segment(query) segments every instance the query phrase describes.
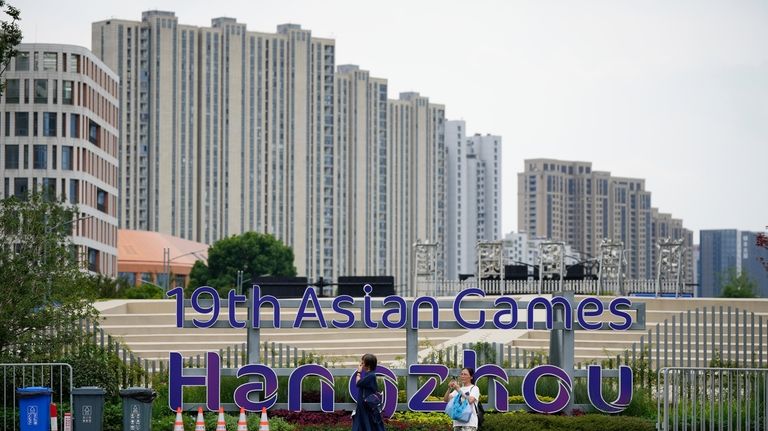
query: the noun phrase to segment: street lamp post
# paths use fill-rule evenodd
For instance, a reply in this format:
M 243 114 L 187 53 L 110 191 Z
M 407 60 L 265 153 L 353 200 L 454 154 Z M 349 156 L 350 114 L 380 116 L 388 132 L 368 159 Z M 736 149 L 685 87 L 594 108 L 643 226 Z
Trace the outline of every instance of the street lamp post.
M 557 291 L 561 293 L 564 289 L 564 276 L 565 266 L 564 262 L 565 248 L 565 243 L 558 241 L 547 241 L 539 244 L 539 265 L 540 269 L 539 273 L 538 294 L 542 294 L 544 279 L 549 276 L 559 275 L 559 281 Z
M 170 279 L 170 270 L 171 262 L 179 258 L 190 255 L 195 255 L 197 258 L 196 254 L 208 250 L 208 248 L 193 251 L 176 256 L 172 258 L 170 256 L 170 248 L 166 247 L 163 250 L 163 266 L 164 280 L 162 284 L 165 291 L 169 291 Z
M 433 295 L 437 296 L 436 288 L 437 274 L 437 263 L 436 259 L 437 243 L 423 243 L 418 239 L 412 246 L 411 261 L 412 281 L 411 292 L 411 296 L 415 297 L 418 293 L 417 285 L 421 279 L 426 279 L 431 280 L 433 285 Z
M 481 241 L 476 244 L 477 266 L 477 276 L 478 286 L 483 287 L 483 280 L 488 277 L 498 277 L 500 286 L 500 294 L 504 296 L 504 276 L 503 253 L 503 245 L 502 241 Z M 494 283 L 486 283 L 491 286 Z

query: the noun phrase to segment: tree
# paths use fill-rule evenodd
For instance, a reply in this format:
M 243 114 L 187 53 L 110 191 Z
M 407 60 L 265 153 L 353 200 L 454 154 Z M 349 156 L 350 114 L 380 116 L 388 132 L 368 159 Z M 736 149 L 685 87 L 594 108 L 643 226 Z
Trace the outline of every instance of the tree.
M 32 360 L 60 352 L 64 346 L 70 345 L 82 337 L 77 322 L 97 316 L 92 304 L 95 297 L 93 285 L 86 280 L 87 275 L 81 271 L 68 236 L 78 209 L 49 199 L 43 194 L 32 192 L 25 201 L 12 197 L 0 201 L 0 288 L 3 293 L 0 297 L 0 357 Z
M 296 270 L 293 263 L 294 257 L 292 249 L 271 235 L 254 232 L 247 232 L 240 235 L 234 235 L 215 242 L 208 251 L 208 265 L 198 260 L 191 270 L 190 277 L 189 289 L 193 290 L 197 287 L 204 285 L 212 286 L 224 294 L 230 289 L 235 287 L 238 271 L 242 270 L 245 278 L 265 275 L 280 276 L 296 276 Z
M 17 23 L 20 19 L 20 11 L 12 6 L 7 4 L 5 0 L 0 0 L 0 12 L 10 17 L 10 21 L 0 20 L 0 78 L 3 75 L 11 59 L 16 56 L 16 47 L 22 40 L 22 33 Z M 0 95 L 2 95 L 5 83 L 0 80 Z
M 738 274 L 734 267 L 727 272 L 727 279 L 724 284 L 720 296 L 724 298 L 752 298 L 756 297 L 757 285 L 744 271 Z

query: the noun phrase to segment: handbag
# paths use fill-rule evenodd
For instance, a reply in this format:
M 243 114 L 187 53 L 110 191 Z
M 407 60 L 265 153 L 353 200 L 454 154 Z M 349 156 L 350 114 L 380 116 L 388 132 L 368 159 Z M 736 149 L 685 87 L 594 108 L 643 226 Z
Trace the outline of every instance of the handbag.
M 382 394 L 377 392 L 373 392 L 364 398 L 364 403 L 371 411 L 381 413 L 383 409 Z
M 383 403 L 382 401 L 383 397 L 382 393 L 377 392 L 373 392 L 364 398 L 364 403 L 366 407 L 370 410 L 371 414 L 371 418 L 374 423 L 378 424 L 383 422 L 382 412 L 383 408 Z
M 485 412 L 482 404 L 478 398 L 475 403 L 476 408 L 476 412 L 478 420 L 478 429 L 479 431 L 484 421 L 484 414 Z
M 459 393 L 447 404 L 445 411 L 452 419 L 458 422 L 467 422 L 470 420 L 472 413 L 472 408 L 468 401 L 463 398 Z

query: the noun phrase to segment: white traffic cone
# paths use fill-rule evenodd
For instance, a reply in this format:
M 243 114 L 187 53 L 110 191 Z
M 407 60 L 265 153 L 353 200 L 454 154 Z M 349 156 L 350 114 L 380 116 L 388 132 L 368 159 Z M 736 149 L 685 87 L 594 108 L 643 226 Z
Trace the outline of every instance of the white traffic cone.
M 202 407 L 198 407 L 198 412 L 195 425 L 195 431 L 205 431 L 205 427 Z
M 226 426 L 224 414 L 223 407 L 219 407 L 219 413 L 217 422 L 216 431 L 226 431 Z
M 56 404 L 52 403 L 50 405 L 50 431 L 58 431 L 58 427 L 57 408 Z
M 183 419 L 182 414 L 182 408 L 178 407 L 176 411 L 176 416 L 173 431 L 184 431 Z
M 244 408 L 240 407 L 240 413 L 237 427 L 237 431 L 248 431 L 247 428 L 247 421 L 245 413 Z
M 266 407 L 262 407 L 261 417 L 260 422 L 259 431 L 269 431 L 269 422 L 267 416 Z

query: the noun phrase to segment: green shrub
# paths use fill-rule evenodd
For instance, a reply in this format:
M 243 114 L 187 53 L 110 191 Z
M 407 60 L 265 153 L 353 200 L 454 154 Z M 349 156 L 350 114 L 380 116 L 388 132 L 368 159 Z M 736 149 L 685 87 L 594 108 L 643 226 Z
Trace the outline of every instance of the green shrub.
M 138 380 L 144 372 L 137 363 L 132 367 L 127 366 L 115 353 L 93 344 L 86 344 L 69 353 L 60 361 L 70 364 L 74 370 L 73 375 L 75 387 L 96 386 L 106 390 L 106 399 L 119 400 L 119 388 Z
M 148 284 L 142 284 L 141 286 L 130 288 L 123 291 L 123 297 L 129 299 L 164 299 L 165 297 L 164 291 L 160 288 L 156 286 Z
M 649 390 L 644 388 L 635 387 L 631 403 L 620 415 L 625 416 L 642 417 L 640 418 L 650 419 L 655 421 L 657 417 L 657 401 L 652 396 Z
M 390 420 L 389 429 L 404 429 L 418 431 L 424 430 L 427 431 L 438 431 L 443 430 L 450 431 L 452 428 L 452 420 L 446 414 L 439 412 L 420 413 L 414 412 L 396 412 Z M 403 424 L 403 428 L 397 426 Z
M 623 416 L 615 416 L 592 414 L 577 416 L 567 416 L 535 414 L 523 412 L 515 412 L 512 413 L 486 414 L 483 429 L 487 431 L 505 431 L 509 430 L 522 431 L 536 431 L 544 429 L 555 431 L 592 431 L 596 430 L 607 431 L 655 431 L 655 422 L 646 419 Z
M 122 431 L 123 426 L 122 421 L 122 406 L 121 402 L 112 401 L 105 403 L 104 409 L 103 426 L 103 431 Z

